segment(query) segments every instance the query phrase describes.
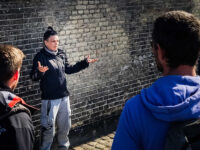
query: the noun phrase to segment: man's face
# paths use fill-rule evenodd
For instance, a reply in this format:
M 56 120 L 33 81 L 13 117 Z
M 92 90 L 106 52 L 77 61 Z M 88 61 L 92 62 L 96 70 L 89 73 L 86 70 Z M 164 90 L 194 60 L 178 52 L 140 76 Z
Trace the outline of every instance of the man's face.
M 159 59 L 158 58 L 158 54 L 157 45 L 156 47 L 155 43 L 152 44 L 152 49 L 155 59 L 158 71 L 163 72 L 163 67 Z
M 58 48 L 59 43 L 59 39 L 57 35 L 53 35 L 55 36 L 51 36 L 46 40 L 44 41 L 46 46 L 49 50 L 56 51 Z

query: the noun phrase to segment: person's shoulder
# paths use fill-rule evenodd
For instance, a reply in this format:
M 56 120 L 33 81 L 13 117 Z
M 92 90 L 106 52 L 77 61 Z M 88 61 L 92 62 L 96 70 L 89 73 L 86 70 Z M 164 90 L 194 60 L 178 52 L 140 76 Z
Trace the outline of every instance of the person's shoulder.
M 58 53 L 65 53 L 65 51 L 59 48 L 58 49 Z
M 37 57 L 43 54 L 44 52 L 44 48 L 42 48 L 38 51 L 37 52 L 35 56 L 36 57 Z
M 61 49 L 58 49 L 58 55 L 65 55 L 65 51 Z
M 138 94 L 132 97 L 126 101 L 125 105 L 129 105 L 127 106 L 131 105 L 135 105 L 139 100 L 140 102 L 140 94 Z
M 66 55 L 64 50 L 60 49 L 58 49 L 58 54 L 57 55 L 63 59 L 66 59 Z
M 138 94 L 129 99 L 125 102 L 125 105 L 123 109 L 124 109 L 129 112 L 132 112 L 136 110 L 141 107 L 141 96 L 142 95 Z
M 43 47 L 42 49 L 41 49 L 35 54 L 34 59 L 39 59 L 45 55 L 45 51 Z

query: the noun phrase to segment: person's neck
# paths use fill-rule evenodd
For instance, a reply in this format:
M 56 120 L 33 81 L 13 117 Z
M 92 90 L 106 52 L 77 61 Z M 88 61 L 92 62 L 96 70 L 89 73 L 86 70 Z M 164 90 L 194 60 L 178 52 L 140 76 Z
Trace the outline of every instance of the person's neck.
M 49 53 L 55 55 L 57 54 L 58 50 L 52 50 L 48 49 L 45 45 L 45 50 Z
M 176 68 L 174 69 L 169 68 L 164 70 L 163 75 L 174 75 L 189 76 L 196 76 L 196 67 L 194 66 L 185 65 L 181 65 Z
M 11 89 L 12 90 L 14 90 L 14 82 L 9 81 L 3 84 L 3 85 Z

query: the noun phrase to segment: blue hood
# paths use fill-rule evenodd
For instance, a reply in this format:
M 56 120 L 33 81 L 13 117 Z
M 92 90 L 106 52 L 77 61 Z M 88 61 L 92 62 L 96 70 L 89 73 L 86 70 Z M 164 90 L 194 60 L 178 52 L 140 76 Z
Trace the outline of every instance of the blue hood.
M 178 121 L 196 118 L 200 118 L 200 77 L 198 76 L 193 77 L 191 76 L 186 76 L 170 75 L 168 76 L 162 77 L 155 82 L 151 87 L 147 89 L 143 89 L 141 92 L 142 100 L 147 109 L 151 111 L 154 117 L 160 120 L 167 121 Z

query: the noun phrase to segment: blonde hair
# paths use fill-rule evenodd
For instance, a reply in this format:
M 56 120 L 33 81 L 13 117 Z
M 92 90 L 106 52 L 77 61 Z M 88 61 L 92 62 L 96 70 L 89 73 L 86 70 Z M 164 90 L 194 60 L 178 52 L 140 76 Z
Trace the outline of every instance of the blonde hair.
M 0 82 L 3 83 L 4 83 L 10 79 L 14 74 L 17 70 L 21 68 L 23 60 L 25 57 L 24 53 L 19 49 L 15 47 L 10 45 L 0 44 Z

